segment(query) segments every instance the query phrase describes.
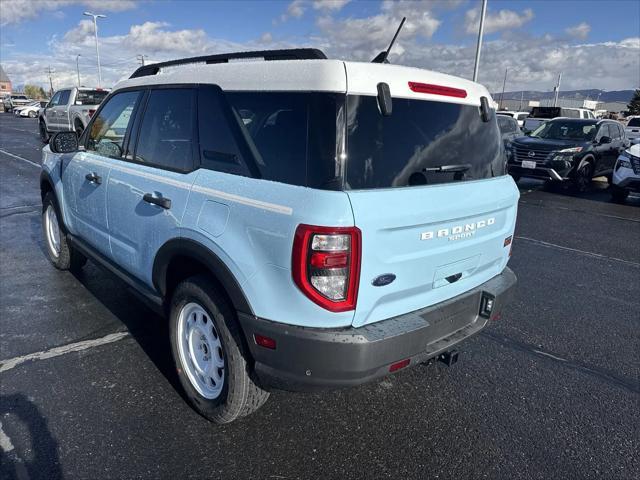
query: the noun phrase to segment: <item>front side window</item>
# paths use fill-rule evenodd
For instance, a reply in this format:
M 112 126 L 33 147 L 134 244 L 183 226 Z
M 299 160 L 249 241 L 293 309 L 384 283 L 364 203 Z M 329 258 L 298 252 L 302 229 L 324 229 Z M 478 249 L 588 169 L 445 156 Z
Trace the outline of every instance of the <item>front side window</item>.
M 392 115 L 386 117 L 380 114 L 376 97 L 349 95 L 347 101 L 347 170 L 345 186 L 351 189 L 402 187 L 413 185 L 437 184 L 489 178 L 505 174 L 505 154 L 495 115 L 487 122 L 483 121 L 478 106 L 422 100 L 394 98 Z
M 116 94 L 110 98 L 94 119 L 91 125 L 86 145 L 86 150 L 95 152 L 100 155 L 113 158 L 118 158 L 122 157 L 125 136 L 128 127 L 131 120 L 133 111 L 139 100 L 141 92 L 137 91 L 129 91 Z
M 56 92 L 50 101 L 48 105 L 48 107 L 53 107 L 59 104 L 61 93 L 59 90 L 58 92 Z
M 195 126 L 196 122 L 195 90 L 190 88 L 168 88 L 164 89 L 151 90 L 148 99 L 138 138 L 138 142 L 135 152 L 135 161 L 163 168 L 179 171 L 191 171 L 194 167 Z
M 640 117 L 637 117 L 630 119 L 627 125 L 629 127 L 640 127 Z
M 64 90 L 60 92 L 61 94 L 58 103 L 58 105 L 65 105 L 68 103 L 70 95 L 70 90 Z

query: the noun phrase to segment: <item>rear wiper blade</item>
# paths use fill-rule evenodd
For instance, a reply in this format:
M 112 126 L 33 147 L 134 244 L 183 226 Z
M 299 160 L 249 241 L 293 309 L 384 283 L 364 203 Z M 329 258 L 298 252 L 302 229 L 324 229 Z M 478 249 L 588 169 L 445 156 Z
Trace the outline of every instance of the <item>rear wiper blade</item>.
M 453 165 L 444 165 L 433 167 L 428 167 L 421 170 L 424 172 L 465 172 L 470 169 L 471 169 L 472 165 L 470 164 L 455 164 Z

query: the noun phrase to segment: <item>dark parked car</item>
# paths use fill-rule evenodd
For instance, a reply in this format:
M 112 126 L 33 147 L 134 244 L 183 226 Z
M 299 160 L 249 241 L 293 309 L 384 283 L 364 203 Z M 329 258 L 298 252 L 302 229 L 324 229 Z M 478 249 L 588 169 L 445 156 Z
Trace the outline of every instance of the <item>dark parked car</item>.
M 629 144 L 621 124 L 615 121 L 608 120 L 556 118 L 541 125 L 528 136 L 519 137 L 512 142 L 512 155 L 508 161 L 509 172 L 516 181 L 521 177 L 527 177 L 558 181 L 571 180 L 578 191 L 585 191 L 593 177 L 605 175 L 610 179 L 617 157 Z

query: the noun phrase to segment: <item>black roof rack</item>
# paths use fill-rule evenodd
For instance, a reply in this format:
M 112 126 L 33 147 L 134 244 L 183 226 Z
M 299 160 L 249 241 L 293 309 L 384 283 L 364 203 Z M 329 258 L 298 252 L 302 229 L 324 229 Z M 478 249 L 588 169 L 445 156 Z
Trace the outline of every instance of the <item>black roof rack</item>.
M 297 49 L 268 50 L 241 52 L 200 56 L 174 60 L 147 65 L 139 67 L 129 78 L 134 78 L 146 76 L 155 75 L 159 72 L 161 68 L 180 65 L 199 63 L 211 64 L 220 63 L 228 63 L 229 60 L 238 59 L 262 58 L 266 61 L 283 60 L 327 59 L 326 55 L 319 49 L 309 48 L 301 48 Z

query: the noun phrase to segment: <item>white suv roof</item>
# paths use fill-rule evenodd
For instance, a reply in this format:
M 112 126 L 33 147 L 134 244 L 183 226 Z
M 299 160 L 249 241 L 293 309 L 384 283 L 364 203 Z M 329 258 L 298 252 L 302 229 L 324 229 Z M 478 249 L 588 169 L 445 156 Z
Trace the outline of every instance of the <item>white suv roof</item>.
M 155 72 L 138 74 L 140 69 L 129 78 L 118 83 L 113 89 L 144 85 L 200 83 L 215 84 L 228 91 L 318 91 L 368 95 L 377 95 L 377 85 L 381 82 L 388 83 L 392 97 L 411 98 L 465 104 L 479 105 L 482 95 L 492 102 L 490 94 L 484 86 L 465 79 L 432 71 L 410 67 L 377 63 L 346 62 L 338 60 L 320 59 L 285 60 L 253 60 L 224 63 L 204 63 L 201 58 L 195 59 L 201 63 L 189 63 L 190 58 L 177 65 L 172 65 L 168 62 L 153 67 Z M 409 82 L 428 85 L 440 93 L 422 93 L 411 89 Z

